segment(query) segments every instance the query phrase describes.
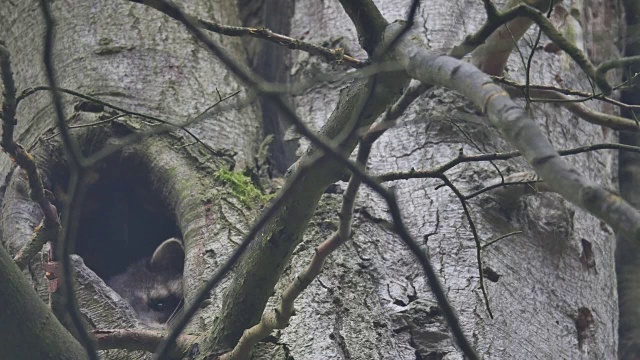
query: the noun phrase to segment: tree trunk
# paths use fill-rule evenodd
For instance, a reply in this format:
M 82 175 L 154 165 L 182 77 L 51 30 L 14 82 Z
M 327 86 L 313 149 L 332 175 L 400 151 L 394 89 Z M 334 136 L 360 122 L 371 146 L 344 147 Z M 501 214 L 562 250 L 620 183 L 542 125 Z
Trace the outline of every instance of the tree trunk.
M 484 267 L 495 276 L 485 280 L 494 319 L 490 319 L 479 288 L 476 247 L 462 208 L 454 194 L 445 187 L 435 190 L 442 182 L 438 180 L 408 180 L 392 184 L 415 238 L 423 239 L 467 335 L 485 359 L 530 358 L 575 358 L 608 359 L 616 357 L 617 303 L 613 256 L 615 238 L 610 230 L 596 219 L 553 194 L 541 193 L 516 198 L 514 206 L 508 206 L 490 192 L 472 201 L 471 211 L 480 239 L 486 242 L 513 231 L 523 232 L 500 241 L 481 251 Z M 322 310 L 311 310 L 311 305 L 300 305 L 299 319 L 317 318 L 313 314 L 335 313 L 333 320 L 321 317 L 325 325 L 314 325 L 314 337 L 337 339 L 333 352 L 337 358 L 347 353 L 357 358 L 414 358 L 418 352 L 422 358 L 455 353 L 442 317 L 413 257 L 383 225 L 389 218 L 385 204 L 366 191 L 359 204 L 361 215 L 352 240 L 334 256 L 321 278 L 323 284 L 314 284 L 305 298 L 319 305 Z M 409 120 L 386 134 L 376 143 L 369 167 L 375 173 L 429 169 L 456 157 L 461 148 L 465 154 L 510 151 L 509 145 L 455 94 L 438 89 L 415 103 L 403 117 Z M 480 2 L 429 1 L 422 4 L 414 26 L 432 48 L 446 51 L 474 31 L 486 17 Z M 309 2 L 297 4 L 292 36 L 317 42 L 330 41 L 356 54 L 355 33 L 339 5 L 334 3 Z M 533 116 L 556 148 L 563 149 L 593 143 L 614 141 L 613 134 L 605 128 L 585 123 L 554 104 L 533 104 Z M 548 52 L 540 48 L 535 52 L 531 73 L 531 84 L 554 84 L 567 88 L 590 89 L 581 72 L 565 54 Z M 447 174 L 463 193 L 469 194 L 500 176 L 490 164 L 457 166 Z M 616 186 L 612 183 L 613 153 L 604 151 L 572 157 L 570 161 L 587 176 L 609 187 Z M 332 107 L 318 108 L 317 104 L 335 100 L 337 93 L 330 88 L 311 91 L 297 98 L 298 113 L 319 126 Z M 408 2 L 377 2 L 387 19 L 403 17 Z M 522 159 L 494 162 L 504 175 L 530 169 Z M 517 53 L 508 64 L 508 76 L 524 83 L 522 63 Z M 303 69 L 327 66 L 299 52 L 298 58 L 309 64 L 305 67 L 293 65 L 302 80 L 308 76 Z M 606 35 L 595 21 L 584 22 L 585 27 L 564 30 L 577 33 Z M 557 8 L 552 18 L 555 24 L 576 25 L 571 16 Z M 586 36 L 575 40 L 595 53 L 603 46 Z M 586 313 L 593 314 L 594 322 L 585 329 L 577 328 L 578 319 Z M 590 4 L 589 13 L 603 13 L 615 24 L 609 11 L 598 11 L 608 4 Z M 592 248 L 594 265 L 587 265 L 582 261 Z M 518 44 L 526 57 L 531 50 L 523 39 Z M 578 21 L 584 19 L 584 9 L 575 8 Z M 288 341 L 300 334 L 292 331 L 283 334 Z M 293 259 L 293 274 L 304 265 Z M 317 340 L 310 345 L 320 351 L 324 344 Z M 530 31 L 528 41 L 535 39 L 535 33 Z M 543 36 L 541 48 L 550 42 Z M 558 84 L 555 75 L 560 75 L 562 83 Z
M 123 181 L 139 200 L 157 208 L 150 212 L 110 196 L 100 197 L 99 185 L 90 185 L 86 206 L 97 205 L 86 212 L 105 218 L 114 241 L 136 241 L 129 228 L 122 231 L 111 226 L 147 213 L 176 223 L 186 248 L 185 295 L 187 304 L 233 250 L 263 203 L 244 200 L 217 176 L 219 169 L 251 170 L 261 139 L 261 120 L 265 133 L 276 133 L 277 168 L 281 171 L 291 156 L 291 143 L 286 144 L 282 117 L 265 99 L 245 105 L 252 92 L 242 87 L 229 71 L 176 21 L 151 8 L 122 1 L 54 1 L 51 6 L 57 23 L 54 59 L 60 85 L 129 110 L 177 123 L 196 116 L 223 96 L 242 90 L 239 96 L 226 100 L 236 107 L 210 116 L 188 128 L 203 142 L 197 144 L 183 131 L 141 140 L 110 157 L 93 170 L 99 181 Z M 618 308 L 614 257 L 615 235 L 605 224 L 553 193 L 530 191 L 522 195 L 502 187 L 469 200 L 473 229 L 457 196 L 438 179 L 413 179 L 384 184 L 393 188 L 412 236 L 422 241 L 471 344 L 486 359 L 535 358 L 614 359 L 617 353 Z M 256 358 L 339 359 L 368 359 L 461 358 L 415 256 L 394 235 L 386 203 L 365 187 L 357 202 L 352 238 L 327 261 L 324 270 L 295 303 L 297 310 L 288 327 L 253 353 Z M 263 230 L 232 277 L 219 285 L 191 323 L 189 331 L 201 334 L 202 356 L 216 348 L 234 346 L 242 330 L 256 323 L 265 305 L 270 309 L 288 284 L 306 267 L 318 244 L 336 229 L 340 194 L 322 194 L 326 185 L 343 178 L 343 168 L 327 161 L 316 168 L 287 205 Z M 470 103 L 454 92 L 436 87 L 413 103 L 399 123 L 376 142 L 368 168 L 373 174 L 434 168 L 460 155 L 509 151 L 513 149 Z M 18 91 L 46 84 L 42 66 L 42 23 L 40 7 L 30 2 L 14 2 L 0 6 L 0 33 L 10 49 Z M 42 90 L 25 99 L 18 108 L 17 141 L 35 153 L 50 186 L 65 188 L 68 172 L 57 133 L 49 94 Z M 349 17 L 337 1 L 297 1 L 290 22 L 291 36 L 366 58 Z M 423 1 L 412 28 L 433 49 L 449 50 L 481 26 L 486 17 L 481 1 Z M 611 46 L 619 19 L 611 11 L 612 2 L 602 0 L 577 5 L 557 4 L 550 20 L 579 47 L 601 62 L 603 51 L 613 57 Z M 353 113 L 367 83 L 333 81 L 292 95 L 296 113 L 313 127 L 333 136 L 327 122 L 345 126 L 340 117 L 345 107 Z M 8 181 L 2 208 L 2 241 L 12 255 L 29 239 L 39 218 L 37 206 L 29 202 L 25 179 L 5 155 L 0 158 L 0 176 Z M 615 141 L 615 132 L 583 121 L 558 105 L 522 102 L 556 149 Z M 105 296 L 106 306 L 94 305 L 95 293 L 112 293 L 76 258 L 77 288 L 82 312 L 96 328 L 137 326 L 124 305 Z M 592 91 L 585 75 L 566 54 L 552 50 L 545 35 L 535 49 L 530 74 L 532 83 Z M 533 171 L 523 158 L 509 160 L 460 164 L 445 174 L 464 195 L 515 173 Z M 343 74 L 346 68 L 300 51 L 291 51 L 291 68 L 271 64 L 283 58 L 261 49 L 256 54 L 268 54 L 268 65 L 253 57 L 254 69 L 279 71 L 268 78 L 308 83 L 319 74 Z M 106 125 L 72 130 L 86 155 L 122 141 L 130 134 L 154 128 L 139 118 L 129 116 Z M 609 188 L 615 188 L 615 156 L 611 150 L 574 155 L 569 160 L 583 175 Z M 241 25 L 239 12 L 234 1 L 193 1 L 182 5 L 187 13 L 226 25 Z M 407 78 L 394 74 L 379 81 L 377 96 L 366 109 L 370 123 L 392 103 Z M 112 110 L 83 111 L 77 98 L 63 97 L 70 125 L 93 123 Z M 375 1 L 387 21 L 404 18 L 409 0 Z M 209 33 L 210 37 L 243 62 L 247 55 L 240 39 Z M 505 75 L 524 84 L 525 80 L 521 57 L 511 56 Z M 46 298 L 39 257 L 29 269 L 34 287 Z M 91 257 L 81 237 L 77 243 L 89 268 L 103 266 L 105 275 L 114 269 Z M 531 30 L 517 44 L 526 59 L 537 34 Z M 514 231 L 519 232 L 478 251 L 473 230 L 482 244 Z M 110 352 L 109 358 L 145 357 L 143 353 Z M 598 101 L 588 105 L 606 113 L 614 111 Z M 481 290 L 480 273 L 488 295 L 491 318 Z M 354 136 L 342 150 L 349 155 L 356 143 Z M 2 269 L 11 267 L 0 249 Z
M 252 215 L 235 195 L 219 186 L 213 174 L 220 168 L 241 171 L 253 165 L 253 157 L 261 139 L 257 105 L 244 100 L 252 96 L 237 83 L 217 60 L 196 43 L 180 24 L 148 7 L 129 3 L 104 1 L 72 4 L 54 2 L 51 8 L 56 21 L 54 60 L 60 87 L 74 90 L 128 110 L 155 116 L 168 122 L 180 124 L 198 115 L 224 97 L 241 90 L 238 96 L 228 100 L 238 104 L 229 111 L 207 116 L 188 129 L 202 142 L 193 144 L 194 139 L 180 130 L 171 136 L 144 139 L 102 162 L 95 170 L 99 185 L 89 187 L 90 197 L 85 204 L 95 204 L 93 218 L 112 218 L 112 223 L 124 221 L 123 216 L 109 208 L 117 205 L 111 185 L 99 186 L 101 178 L 106 182 L 131 185 L 140 202 L 151 196 L 156 201 L 145 205 L 163 207 L 155 211 L 169 214 L 169 221 L 178 225 L 187 249 L 184 290 L 188 300 L 234 247 L 234 239 L 240 236 Z M 42 12 L 37 2 L 18 2 L 0 7 L 1 31 L 10 52 L 18 91 L 47 84 L 42 68 L 43 29 Z M 47 91 L 39 91 L 25 99 L 18 107 L 16 140 L 36 155 L 49 187 L 62 189 L 57 195 L 65 194 L 69 174 L 59 139 L 55 137 L 55 118 Z M 37 205 L 28 201 L 28 191 L 24 176 L 12 176 L 11 180 L 22 185 L 12 185 L 3 205 L 3 241 L 13 254 L 30 239 L 39 217 Z M 71 130 L 87 155 L 114 144 L 132 131 L 152 128 L 140 118 L 130 117 L 105 125 Z M 78 283 L 79 298 L 85 314 L 98 329 L 130 327 L 134 324 L 117 303 L 106 306 L 94 305 L 96 288 L 83 295 Z M 203 1 L 186 8 L 189 12 L 232 25 L 240 25 L 235 3 L 231 1 L 211 3 Z M 109 108 L 85 111 L 78 104 L 85 101 L 65 94 L 64 101 L 70 125 L 95 122 L 108 117 Z M 245 53 L 240 39 L 211 35 L 237 58 L 244 59 Z M 43 298 L 47 296 L 40 259 L 36 257 L 30 268 L 37 288 Z M 126 254 L 108 252 L 110 244 L 102 244 L 97 262 L 121 263 Z M 199 330 L 210 321 L 216 307 L 211 305 L 194 324 L 194 330 Z M 4 178 L 14 169 L 8 155 L 0 158 L 0 177 Z M 93 189 L 110 191 L 106 196 L 91 197 Z M 114 267 L 100 263 L 98 267 L 113 271 Z M 213 296 L 215 306 L 222 293 Z M 109 227 L 116 241 L 118 232 Z M 109 303 L 110 294 L 102 299 Z M 85 245 L 79 240 L 79 251 Z

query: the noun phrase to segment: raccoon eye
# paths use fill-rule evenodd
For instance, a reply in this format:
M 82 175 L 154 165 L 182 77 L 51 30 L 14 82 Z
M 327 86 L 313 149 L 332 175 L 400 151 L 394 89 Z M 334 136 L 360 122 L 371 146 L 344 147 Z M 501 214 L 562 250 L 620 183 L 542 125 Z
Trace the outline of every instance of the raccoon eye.
M 148 306 L 153 310 L 159 312 L 164 312 L 166 309 L 167 304 L 166 303 L 163 299 L 153 299 L 149 301 Z

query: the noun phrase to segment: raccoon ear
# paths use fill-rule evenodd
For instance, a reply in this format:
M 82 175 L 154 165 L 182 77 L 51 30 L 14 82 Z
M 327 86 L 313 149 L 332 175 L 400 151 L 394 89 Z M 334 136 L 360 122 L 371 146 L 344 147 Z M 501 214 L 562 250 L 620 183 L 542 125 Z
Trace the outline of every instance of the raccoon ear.
M 176 238 L 171 238 L 166 240 L 157 247 L 153 254 L 150 262 L 152 269 L 165 269 L 178 271 L 182 272 L 184 265 L 184 249 L 181 241 Z

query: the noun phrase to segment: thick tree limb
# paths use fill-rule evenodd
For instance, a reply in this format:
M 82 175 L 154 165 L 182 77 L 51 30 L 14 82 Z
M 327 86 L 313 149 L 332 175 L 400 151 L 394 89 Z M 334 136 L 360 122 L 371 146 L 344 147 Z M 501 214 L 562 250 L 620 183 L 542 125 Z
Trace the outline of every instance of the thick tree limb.
M 23 274 L 14 263 L 4 247 L 0 245 L 0 282 L 4 290 L 0 292 L 0 324 L 0 349 L 2 349 L 2 358 L 9 359 L 44 359 L 61 360 L 65 359 L 82 360 L 87 358 L 86 351 L 80 344 L 60 323 L 40 298 Z
M 192 23 L 203 29 L 223 35 L 230 36 L 248 36 L 266 40 L 289 48 L 289 49 L 305 51 L 313 55 L 323 56 L 326 60 L 338 63 L 343 63 L 355 68 L 360 68 L 367 65 L 367 61 L 358 59 L 345 53 L 343 48 L 332 49 L 317 45 L 274 32 L 266 28 L 259 28 L 230 26 L 219 24 L 192 16 L 186 15 Z M 173 13 L 163 6 L 162 2 L 156 1 L 130 0 L 132 2 L 146 5 L 154 8 L 180 21 L 178 17 L 173 16 Z
M 552 146 L 535 123 L 522 108 L 513 102 L 506 93 L 485 74 L 472 65 L 450 57 L 438 55 L 427 50 L 422 46 L 411 40 L 404 40 L 398 48 L 402 55 L 401 62 L 412 77 L 423 82 L 447 87 L 460 93 L 470 100 L 487 115 L 491 123 L 499 129 L 507 141 L 520 151 L 541 178 L 547 182 L 552 189 L 563 196 L 568 200 L 606 222 L 619 233 L 629 236 L 636 240 L 640 239 L 640 213 L 619 196 L 606 190 L 599 185 L 587 179 L 566 163 Z
M 481 70 L 491 75 L 501 75 L 508 59 L 512 51 L 517 44 L 518 40 L 522 37 L 534 22 L 529 17 L 516 17 L 507 21 L 509 17 L 505 15 L 508 11 L 521 4 L 525 3 L 540 11 L 547 12 L 550 8 L 558 0 L 530 0 L 526 1 L 518 0 L 511 0 L 506 3 L 503 8 L 503 13 L 498 13 L 491 1 L 485 0 L 484 3 L 488 18 L 486 24 L 476 33 L 475 37 L 469 37 L 464 43 L 468 45 L 463 49 L 470 49 L 474 46 L 480 45 L 473 54 L 473 63 Z M 490 28 L 495 28 L 486 39 L 482 38 L 489 33 Z
M 365 51 L 371 56 L 373 52 L 382 39 L 383 34 L 388 24 L 387 20 L 384 18 L 372 0 L 340 0 L 341 5 L 356 27 L 360 44 Z
M 294 280 L 290 283 L 282 294 L 280 303 L 276 308 L 264 312 L 259 323 L 244 331 L 241 337 L 232 351 L 222 356 L 220 360 L 242 360 L 249 359 L 251 352 L 257 343 L 276 329 L 284 329 L 289 325 L 289 321 L 294 312 L 294 302 L 322 271 L 325 260 L 336 250 L 349 239 L 351 235 L 353 212 L 356 196 L 362 182 L 361 178 L 353 173 L 343 196 L 341 209 L 338 215 L 339 221 L 338 229 L 330 235 L 317 247 L 314 255 L 305 269 L 297 275 Z M 372 145 L 382 132 L 367 136 L 360 143 L 357 160 L 364 168 L 369 157 Z

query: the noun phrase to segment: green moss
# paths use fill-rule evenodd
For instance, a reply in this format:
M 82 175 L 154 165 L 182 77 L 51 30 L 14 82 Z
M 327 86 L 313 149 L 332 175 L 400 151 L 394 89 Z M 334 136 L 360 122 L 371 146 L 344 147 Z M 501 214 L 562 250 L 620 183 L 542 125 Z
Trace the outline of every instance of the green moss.
M 273 197 L 270 195 L 265 195 L 256 187 L 255 187 L 250 178 L 240 173 L 223 169 L 219 169 L 214 175 L 216 179 L 228 185 L 233 193 L 242 203 L 247 204 L 255 202 L 264 203 Z

